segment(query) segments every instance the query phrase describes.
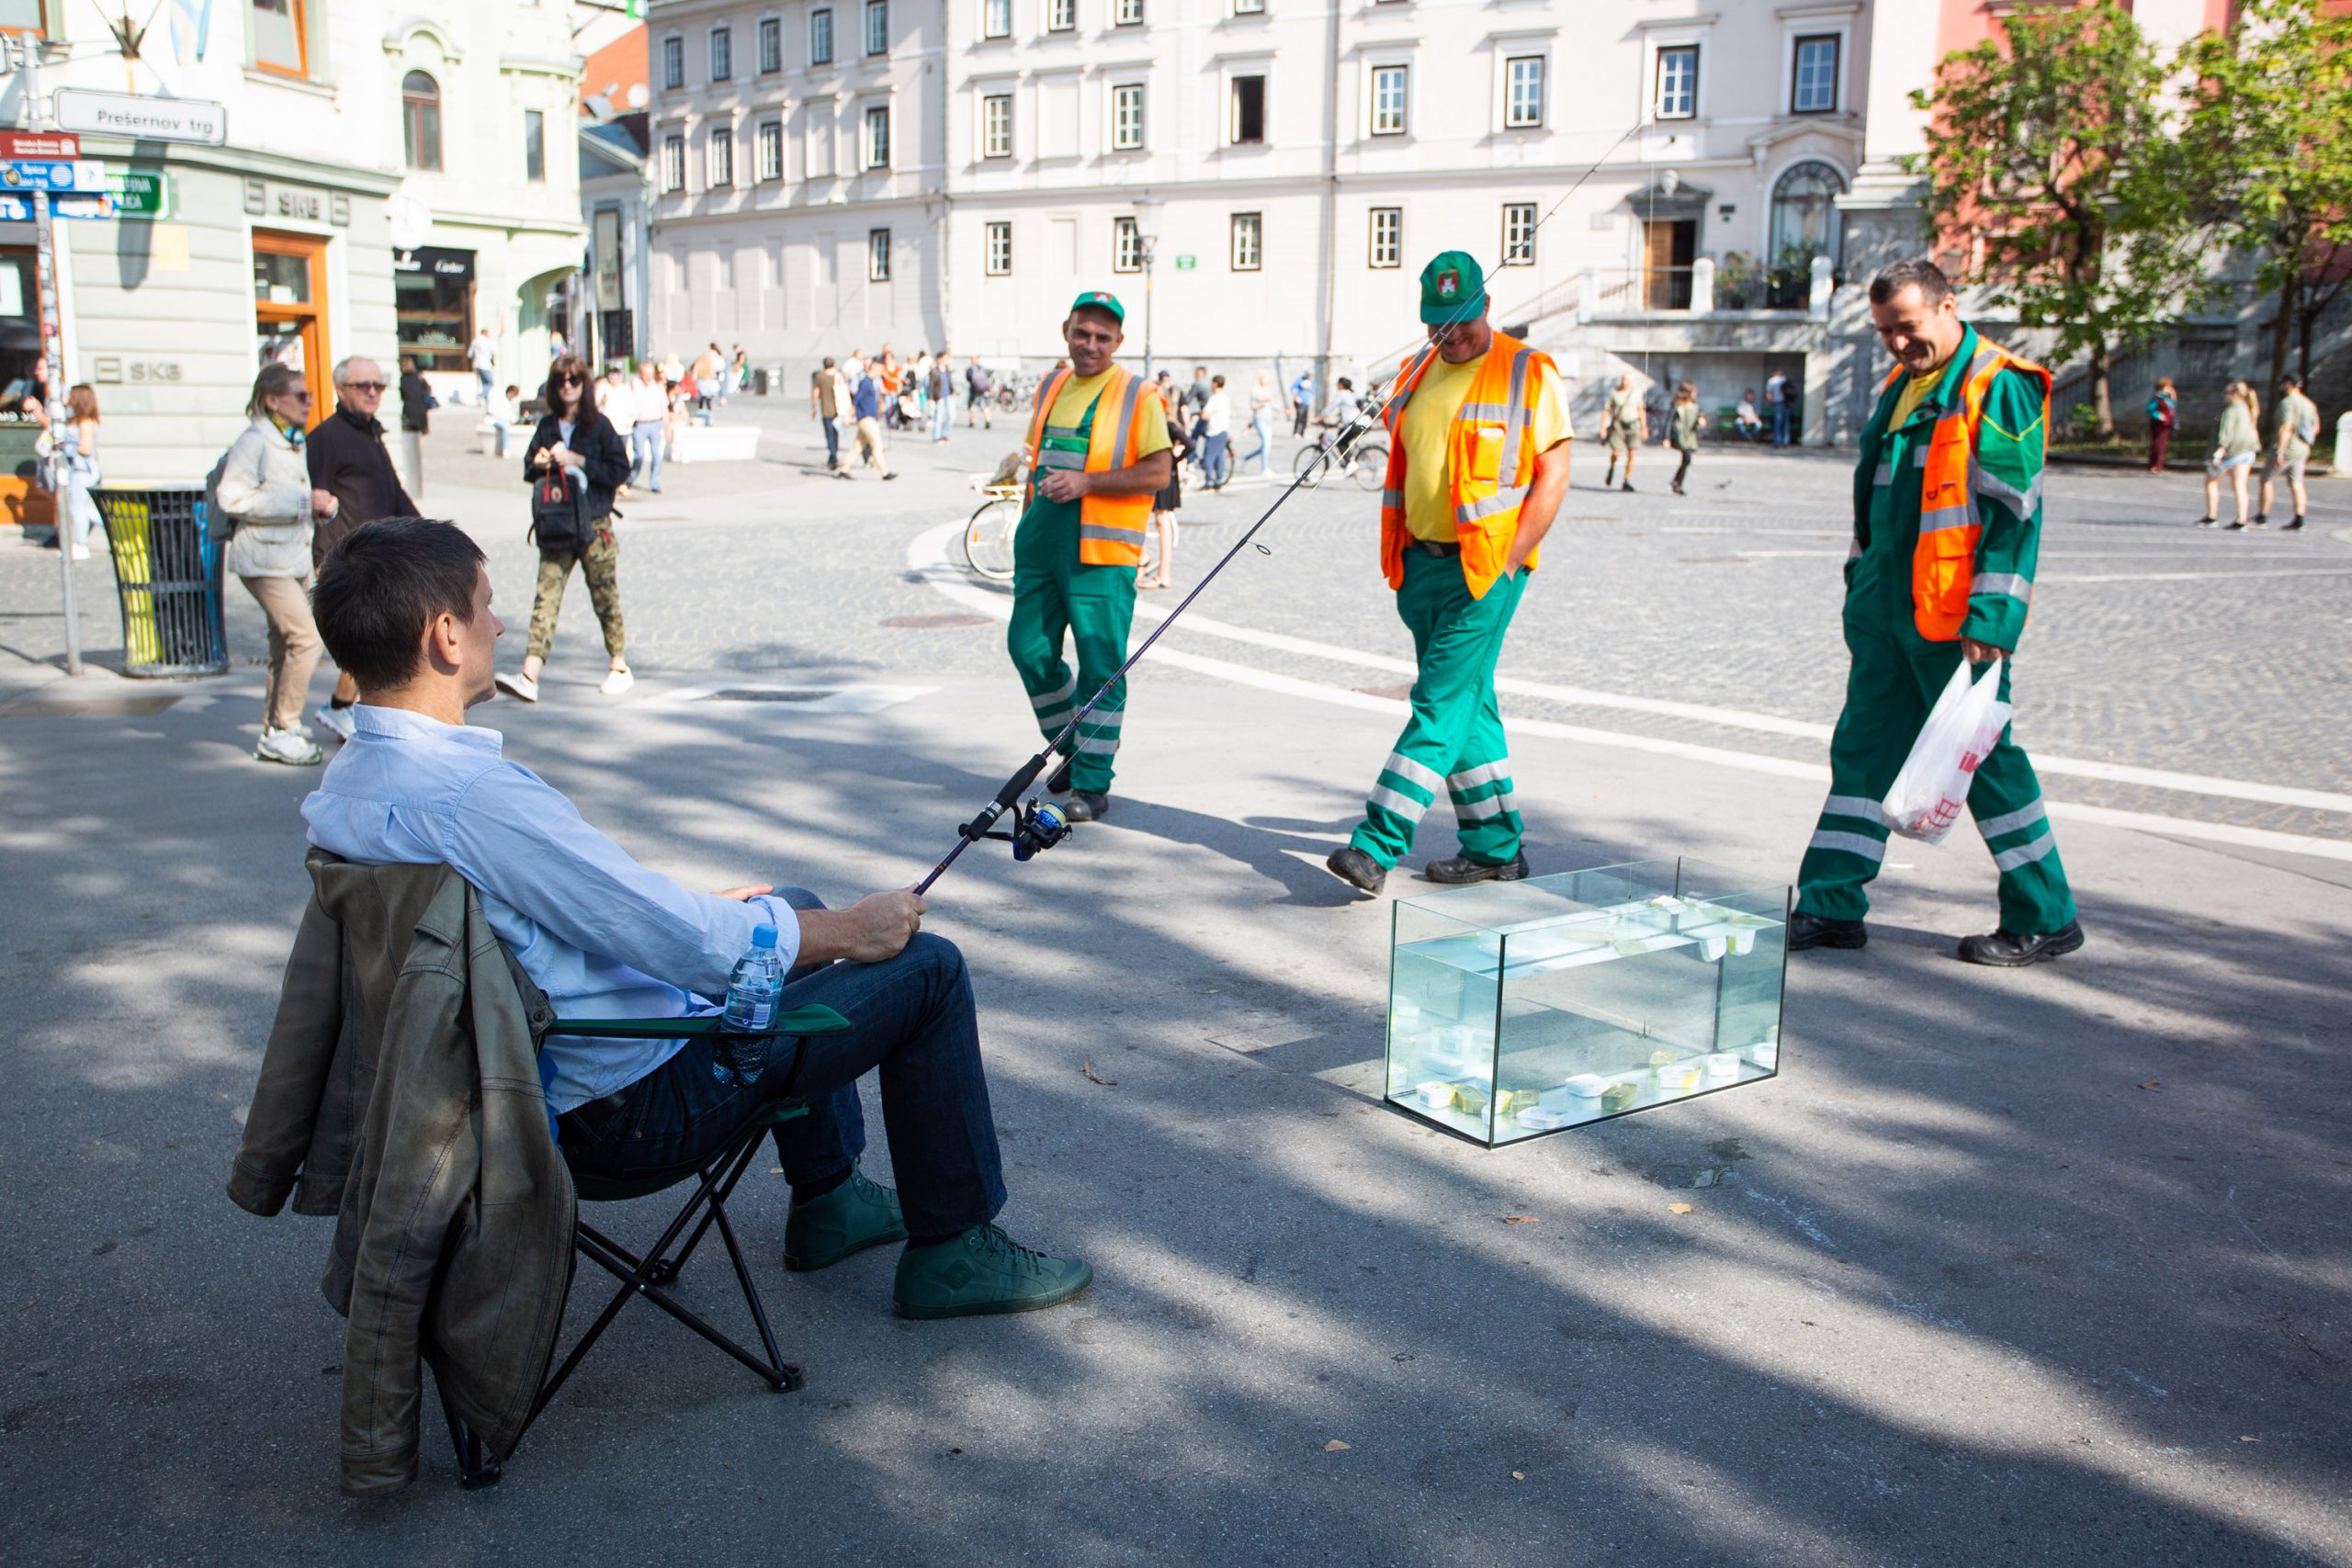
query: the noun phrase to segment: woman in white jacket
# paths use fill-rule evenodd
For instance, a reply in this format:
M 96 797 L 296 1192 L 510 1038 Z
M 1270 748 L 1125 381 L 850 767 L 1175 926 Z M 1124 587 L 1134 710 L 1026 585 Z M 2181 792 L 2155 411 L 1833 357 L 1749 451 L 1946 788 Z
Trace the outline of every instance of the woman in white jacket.
M 309 682 L 322 650 L 306 592 L 311 573 L 311 539 L 316 522 L 335 513 L 335 499 L 311 486 L 304 446 L 312 397 L 300 373 L 284 365 L 270 365 L 260 371 L 246 409 L 252 423 L 225 453 L 214 489 L 215 500 L 231 532 L 224 563 L 260 604 L 269 624 L 269 657 L 263 728 L 256 759 L 297 766 L 318 764 L 323 754 L 301 723 Z

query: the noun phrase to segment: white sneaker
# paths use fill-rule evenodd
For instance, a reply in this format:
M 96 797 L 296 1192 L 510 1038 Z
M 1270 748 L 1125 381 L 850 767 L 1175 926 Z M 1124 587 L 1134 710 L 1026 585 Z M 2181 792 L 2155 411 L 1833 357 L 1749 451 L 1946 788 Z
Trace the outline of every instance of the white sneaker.
M 493 676 L 495 685 L 521 701 L 533 704 L 539 700 L 538 684 L 534 678 L 521 674 L 500 671 Z
M 626 668 L 610 670 L 599 687 L 600 693 L 606 695 L 616 695 L 628 692 L 634 684 L 633 673 Z
M 315 765 L 323 761 L 323 751 L 296 730 L 265 727 L 254 753 L 256 760 L 297 766 Z
M 90 559 L 92 555 L 90 548 L 85 544 L 76 544 L 71 547 L 71 556 L 73 559 L 78 561 Z
M 313 719 L 322 728 L 344 741 L 349 741 L 356 735 L 356 720 L 350 708 L 336 708 L 330 705 L 323 705 L 314 713 Z

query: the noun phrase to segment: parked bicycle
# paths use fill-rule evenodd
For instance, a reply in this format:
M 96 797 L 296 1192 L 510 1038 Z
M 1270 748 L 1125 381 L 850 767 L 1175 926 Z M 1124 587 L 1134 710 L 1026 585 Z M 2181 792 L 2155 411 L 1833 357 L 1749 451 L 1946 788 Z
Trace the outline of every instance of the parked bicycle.
M 1358 434 L 1352 441 L 1336 443 L 1331 432 L 1321 433 L 1314 444 L 1301 447 L 1295 460 L 1294 472 L 1300 477 L 1301 488 L 1317 488 L 1328 475 L 1351 476 L 1360 489 L 1378 491 L 1385 481 L 1389 452 L 1384 431 L 1375 425 Z
M 1019 522 L 1024 509 L 1024 485 L 1020 479 L 974 476 L 971 488 L 984 498 L 967 523 L 963 534 L 963 553 L 968 569 L 986 581 L 1007 583 L 1013 576 L 1013 546 Z M 1158 576 L 1159 543 L 1157 530 L 1147 530 L 1140 575 Z

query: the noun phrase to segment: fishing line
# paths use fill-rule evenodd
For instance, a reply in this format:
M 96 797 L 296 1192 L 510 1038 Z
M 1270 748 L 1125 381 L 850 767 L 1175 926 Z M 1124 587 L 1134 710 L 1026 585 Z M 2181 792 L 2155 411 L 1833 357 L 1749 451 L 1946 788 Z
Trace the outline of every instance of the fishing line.
M 1396 379 L 1374 380 L 1343 429 L 1327 443 L 1191 590 L 1049 741 L 1017 770 L 971 819 L 958 827 L 958 840 L 911 890 L 918 896 L 924 895 L 971 845 L 987 839 L 1013 844 L 1015 861 L 1025 861 L 1061 841 L 1070 827 L 1058 807 L 1020 797 L 1035 783 L 1066 742 L 1074 746 L 1080 726 L 1291 498 L 1381 419 L 1385 401 L 1380 392 Z M 1440 353 L 1458 330 L 1487 312 L 1491 300 L 1465 299 L 1456 306 L 1453 317 L 1429 325 L 1423 342 L 1430 353 Z M 1526 233 L 1527 244 L 1622 143 L 1645 122 L 1637 119 L 1611 142 Z M 995 830 L 1007 812 L 1014 813 L 1009 831 Z M 1415 351 L 1410 344 L 1394 358 Z

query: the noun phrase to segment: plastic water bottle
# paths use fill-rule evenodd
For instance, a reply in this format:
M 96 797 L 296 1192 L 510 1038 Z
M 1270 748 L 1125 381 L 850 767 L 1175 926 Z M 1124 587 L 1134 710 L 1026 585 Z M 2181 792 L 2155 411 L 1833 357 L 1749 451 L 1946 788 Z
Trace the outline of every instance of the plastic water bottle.
M 785 980 L 784 969 L 776 953 L 777 931 L 773 925 L 762 924 L 755 931 L 751 947 L 732 968 L 722 1020 L 726 1030 L 753 1032 L 768 1029 Z M 713 1061 L 714 1075 L 722 1081 L 739 1080 L 746 1086 L 757 1080 L 764 1067 L 768 1041 L 720 1038 Z

